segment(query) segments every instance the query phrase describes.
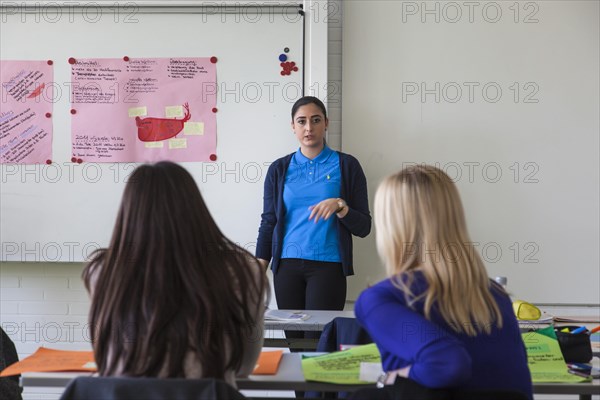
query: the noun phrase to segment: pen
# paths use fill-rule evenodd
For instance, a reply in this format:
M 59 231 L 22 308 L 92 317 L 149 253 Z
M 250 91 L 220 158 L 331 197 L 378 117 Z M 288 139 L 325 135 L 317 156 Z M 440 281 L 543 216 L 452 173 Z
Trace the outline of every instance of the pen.
M 586 331 L 588 329 L 584 326 L 582 326 L 570 332 L 572 334 L 578 334 Z
M 600 326 L 598 326 L 594 328 L 590 331 L 590 334 L 593 334 L 600 331 Z

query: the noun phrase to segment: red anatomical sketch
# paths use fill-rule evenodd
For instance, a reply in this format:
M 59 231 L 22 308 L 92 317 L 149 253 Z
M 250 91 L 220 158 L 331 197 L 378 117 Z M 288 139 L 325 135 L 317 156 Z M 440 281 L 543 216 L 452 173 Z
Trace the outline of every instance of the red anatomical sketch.
M 39 96 L 44 88 L 45 88 L 45 83 L 43 83 L 39 86 L 28 95 L 27 98 L 34 98 Z
M 185 116 L 181 119 L 171 118 L 158 118 L 150 117 L 142 119 L 140 117 L 136 117 L 135 121 L 138 128 L 138 138 L 142 141 L 146 142 L 161 141 L 169 139 L 175 136 L 183 130 L 185 121 L 190 120 L 191 116 L 188 103 L 186 103 L 182 106 L 185 108 Z

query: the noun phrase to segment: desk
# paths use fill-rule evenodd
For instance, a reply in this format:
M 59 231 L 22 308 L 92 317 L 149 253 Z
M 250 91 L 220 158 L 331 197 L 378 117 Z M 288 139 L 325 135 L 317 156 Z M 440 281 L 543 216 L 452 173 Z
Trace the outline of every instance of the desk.
M 305 382 L 301 366 L 301 353 L 284 353 L 277 375 L 254 375 L 237 381 L 239 390 L 264 390 L 268 391 L 281 390 L 322 391 L 320 392 L 354 391 L 364 387 L 373 387 L 374 384 L 360 385 L 343 385 L 315 382 Z M 532 391 L 536 394 L 578 395 L 580 400 L 591 399 L 591 395 L 600 395 L 600 380 L 597 379 L 590 383 L 567 384 L 553 383 L 535 383 Z M 64 387 L 75 377 L 90 374 L 84 373 L 24 373 L 21 378 L 21 387 Z
M 264 347 L 285 347 L 295 349 L 315 349 L 319 339 L 296 339 L 274 338 L 271 334 L 275 331 L 280 331 L 284 330 L 291 331 L 318 332 L 322 331 L 325 325 L 337 317 L 355 318 L 354 311 L 307 310 L 301 312 L 303 312 L 309 315 L 309 319 L 298 321 L 283 321 L 265 320 L 264 326 L 265 332 Z

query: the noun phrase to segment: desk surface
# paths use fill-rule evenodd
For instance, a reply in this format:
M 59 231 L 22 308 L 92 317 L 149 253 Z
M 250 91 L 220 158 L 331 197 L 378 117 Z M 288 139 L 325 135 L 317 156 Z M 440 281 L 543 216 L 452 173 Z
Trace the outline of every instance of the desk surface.
M 318 310 L 303 310 L 303 312 L 309 315 L 309 318 L 305 320 L 295 321 L 283 321 L 265 320 L 265 329 L 270 330 L 280 330 L 303 331 L 322 331 L 324 326 L 335 318 L 338 317 L 354 318 L 355 316 L 353 311 L 340 311 Z M 287 311 L 300 311 L 298 310 L 284 310 Z
M 247 378 L 238 379 L 237 383 L 240 390 L 289 390 L 322 391 L 354 391 L 364 387 L 373 387 L 375 384 L 357 385 L 343 385 L 315 382 L 305 382 L 301 366 L 301 353 L 284 353 L 277 375 L 252 375 Z M 563 384 L 559 383 L 533 383 L 533 392 L 537 394 L 562 394 L 585 395 L 600 395 L 600 380 L 597 379 L 590 383 Z M 90 375 L 87 373 L 24 373 L 21 378 L 21 386 L 26 387 L 65 387 L 71 379 L 79 376 Z

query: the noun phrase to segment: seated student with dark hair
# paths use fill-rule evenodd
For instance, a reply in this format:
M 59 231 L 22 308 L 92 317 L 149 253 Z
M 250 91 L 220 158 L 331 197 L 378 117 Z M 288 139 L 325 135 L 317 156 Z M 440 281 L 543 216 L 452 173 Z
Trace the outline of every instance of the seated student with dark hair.
M 0 334 L 1 338 L 0 343 L 0 371 L 13 364 L 18 362 L 18 357 L 14 343 L 2 328 L 0 326 Z M 21 394 L 22 389 L 19 385 L 19 379 L 20 375 L 14 376 L 0 378 L 0 398 L 4 400 L 21 400 L 22 398 Z
M 386 267 L 389 278 L 365 290 L 358 299 L 355 306 L 356 317 L 378 346 L 389 383 L 399 376 L 410 380 L 397 379 L 401 382 L 414 382 L 426 388 L 453 388 L 466 392 L 480 390 L 510 391 L 520 393 L 526 398 L 532 399 L 532 385 L 525 349 L 510 299 L 502 287 L 489 279 L 482 260 L 474 249 L 468 234 L 463 210 L 457 188 L 449 177 L 439 169 L 429 166 L 413 166 L 386 178 L 376 192 L 374 209 L 377 247 Z
M 217 378 L 235 386 L 235 376 L 247 376 L 254 368 L 263 344 L 263 320 L 268 287 L 266 277 L 257 260 L 222 234 L 206 206 L 193 178 L 182 166 L 169 162 L 160 162 L 152 165 L 142 165 L 133 172 L 126 185 L 109 247 L 96 252 L 84 272 L 84 281 L 91 295 L 90 323 L 95 357 L 100 376 L 117 376 L 173 378 Z

